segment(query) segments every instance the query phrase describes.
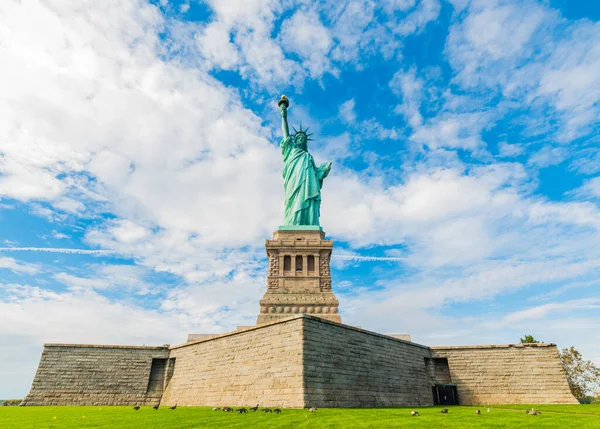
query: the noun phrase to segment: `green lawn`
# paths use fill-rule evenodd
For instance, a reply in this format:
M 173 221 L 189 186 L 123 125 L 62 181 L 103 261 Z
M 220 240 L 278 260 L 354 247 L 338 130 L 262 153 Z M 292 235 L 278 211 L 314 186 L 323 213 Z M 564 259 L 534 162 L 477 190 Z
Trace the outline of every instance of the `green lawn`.
M 359 409 L 320 409 L 313 414 L 306 410 L 284 409 L 280 415 L 260 412 L 244 414 L 217 412 L 205 407 L 180 407 L 175 410 L 161 408 L 156 411 L 146 406 L 135 412 L 131 407 L 0 407 L 0 428 L 148 428 L 202 428 L 206 427 L 231 428 L 367 428 L 371 427 L 384 428 L 551 428 L 587 428 L 600 429 L 600 404 L 590 405 L 535 405 L 536 410 L 542 411 L 542 415 L 532 416 L 525 414 L 524 410 L 532 408 L 526 405 L 507 405 L 490 407 L 490 412 L 481 406 L 482 415 L 475 415 L 475 407 L 450 407 L 448 415 L 440 413 L 441 407 L 416 408 L 422 416 L 411 417 L 409 408 Z

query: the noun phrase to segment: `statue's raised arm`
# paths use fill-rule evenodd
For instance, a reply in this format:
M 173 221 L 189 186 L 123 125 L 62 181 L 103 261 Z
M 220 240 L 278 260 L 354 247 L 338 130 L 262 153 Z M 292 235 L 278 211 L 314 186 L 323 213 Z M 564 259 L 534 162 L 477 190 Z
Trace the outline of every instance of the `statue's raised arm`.
M 289 129 L 287 119 L 287 109 L 289 105 L 289 101 L 285 95 L 282 95 L 278 103 L 280 110 L 282 118 L 282 126 L 283 138 L 284 140 L 288 138 L 289 136 Z
M 321 188 L 324 180 L 330 172 L 331 166 L 330 162 L 317 167 L 312 156 L 308 151 L 308 142 L 311 134 L 307 133 L 308 128 L 304 129 L 300 126 L 299 130 L 294 129 L 294 135 L 290 137 L 287 116 L 287 110 L 289 106 L 289 100 L 283 94 L 278 103 L 282 118 L 282 126 L 283 138 L 281 142 L 281 147 L 284 163 L 283 173 L 285 196 L 285 203 L 284 226 L 298 226 L 302 225 L 319 226 L 321 195 Z

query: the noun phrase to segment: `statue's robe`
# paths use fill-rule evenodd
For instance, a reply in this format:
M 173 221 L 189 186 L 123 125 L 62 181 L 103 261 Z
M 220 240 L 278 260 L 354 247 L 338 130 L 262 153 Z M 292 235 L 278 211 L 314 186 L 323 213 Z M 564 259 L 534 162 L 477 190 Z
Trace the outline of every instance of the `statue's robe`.
M 320 191 L 324 179 L 328 174 L 331 167 L 325 164 L 317 168 L 313 158 L 305 148 L 296 146 L 292 137 L 284 138 L 280 143 L 284 160 L 284 167 L 283 172 L 285 196 L 285 204 L 284 225 L 319 225 L 321 196 Z

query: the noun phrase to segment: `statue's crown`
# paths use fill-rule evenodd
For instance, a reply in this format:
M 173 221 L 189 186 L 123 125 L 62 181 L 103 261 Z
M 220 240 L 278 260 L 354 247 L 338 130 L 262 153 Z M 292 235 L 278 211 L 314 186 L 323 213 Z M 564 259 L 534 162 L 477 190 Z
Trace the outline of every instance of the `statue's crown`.
M 307 141 L 314 140 L 309 137 L 313 135 L 313 133 L 307 133 L 309 127 L 303 130 L 302 128 L 302 124 L 300 124 L 299 130 L 297 130 L 292 126 L 294 133 L 293 139 L 295 140 L 298 134 L 304 134 L 307 140 Z

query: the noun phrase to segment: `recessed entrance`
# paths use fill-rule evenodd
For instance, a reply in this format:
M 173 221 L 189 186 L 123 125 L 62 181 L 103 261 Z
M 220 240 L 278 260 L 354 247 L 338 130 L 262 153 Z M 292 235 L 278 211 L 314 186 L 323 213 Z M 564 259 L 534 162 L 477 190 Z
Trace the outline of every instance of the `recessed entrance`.
M 147 390 L 148 395 L 154 393 L 158 394 L 162 393 L 164 385 L 165 377 L 165 371 L 167 363 L 167 359 L 158 359 L 154 358 L 152 361 L 151 368 Z
M 434 405 L 458 405 L 457 385 L 453 384 L 439 384 L 432 387 L 433 393 L 433 397 Z

